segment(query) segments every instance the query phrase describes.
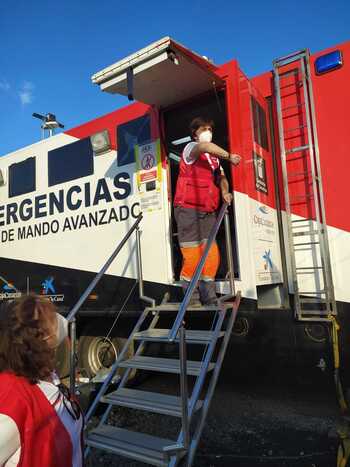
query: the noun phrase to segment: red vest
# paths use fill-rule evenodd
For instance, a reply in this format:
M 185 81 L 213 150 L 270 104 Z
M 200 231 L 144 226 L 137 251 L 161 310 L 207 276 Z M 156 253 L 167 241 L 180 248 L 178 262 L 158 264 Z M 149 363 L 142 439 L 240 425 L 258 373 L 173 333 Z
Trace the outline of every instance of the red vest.
M 70 437 L 67 431 L 57 415 L 55 410 L 41 390 L 37 385 L 29 383 L 26 378 L 13 375 L 9 373 L 0 373 L 0 413 L 8 416 L 12 418 L 16 424 L 20 434 L 21 446 L 20 460 L 17 467 L 72 467 L 72 445 Z
M 187 208 L 192 208 L 204 212 L 212 212 L 218 209 L 220 202 L 220 190 L 215 182 L 214 172 L 219 169 L 220 165 L 217 157 L 205 153 L 199 155 L 196 161 L 191 164 L 186 164 L 183 158 L 180 160 L 179 174 L 176 187 L 176 192 L 174 202 L 174 206 L 181 206 Z

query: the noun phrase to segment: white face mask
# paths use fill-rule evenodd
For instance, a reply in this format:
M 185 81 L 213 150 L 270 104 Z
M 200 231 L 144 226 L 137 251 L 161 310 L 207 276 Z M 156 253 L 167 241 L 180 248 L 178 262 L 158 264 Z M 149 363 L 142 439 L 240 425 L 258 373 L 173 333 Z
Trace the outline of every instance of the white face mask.
M 202 132 L 201 132 L 198 138 L 198 141 L 201 142 L 211 142 L 212 140 L 212 132 L 210 130 L 206 130 Z
M 57 319 L 57 332 L 56 330 L 57 345 L 59 346 L 68 335 L 68 320 L 58 313 L 56 313 Z

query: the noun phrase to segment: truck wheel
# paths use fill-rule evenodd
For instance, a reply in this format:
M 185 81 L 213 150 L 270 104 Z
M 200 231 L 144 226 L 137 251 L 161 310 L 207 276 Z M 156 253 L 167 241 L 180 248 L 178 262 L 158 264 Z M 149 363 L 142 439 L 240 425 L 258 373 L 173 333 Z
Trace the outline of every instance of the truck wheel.
M 56 355 L 56 372 L 60 379 L 64 379 L 68 377 L 70 373 L 70 342 L 68 338 L 66 338 L 60 345 L 57 350 Z
M 78 366 L 83 376 L 87 376 L 88 378 L 92 378 L 102 369 L 109 369 L 118 357 L 127 341 L 127 338 L 117 337 L 112 337 L 106 338 L 102 335 L 89 335 L 88 331 L 90 330 L 92 334 L 93 327 L 86 330 L 87 332 L 80 336 L 78 350 Z M 131 345 L 126 354 L 125 358 L 131 358 L 134 353 L 133 345 Z M 119 369 L 117 373 L 122 376 L 126 369 Z M 134 377 L 135 371 L 133 370 L 130 374 L 130 379 Z M 96 326 L 94 331 L 96 334 Z

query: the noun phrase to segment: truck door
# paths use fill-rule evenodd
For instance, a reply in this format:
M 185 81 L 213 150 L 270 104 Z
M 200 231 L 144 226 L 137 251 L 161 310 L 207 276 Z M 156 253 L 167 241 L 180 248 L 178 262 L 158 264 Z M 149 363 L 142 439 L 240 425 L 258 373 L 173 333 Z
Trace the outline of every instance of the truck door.
M 271 133 L 269 127 L 269 111 L 267 102 L 252 86 L 250 96 L 250 102 L 252 134 L 251 154 L 252 160 L 251 173 L 248 178 L 250 199 L 251 222 L 253 237 L 253 252 L 255 268 L 256 282 L 258 289 L 259 302 L 262 306 L 282 304 L 282 290 L 280 285 L 283 281 L 280 241 L 281 220 L 278 214 L 278 208 L 276 204 L 275 167 L 273 162 L 272 151 Z M 276 302 L 277 294 L 279 298 Z
M 224 80 L 217 72 L 218 68 L 201 56 L 194 53 L 168 37 L 166 37 L 95 74 L 92 78 L 93 82 L 99 85 L 102 91 L 127 96 L 130 100 L 135 99 L 149 105 L 158 110 L 160 116 L 158 124 L 159 136 L 162 148 L 162 162 L 168 169 L 168 201 L 172 201 L 176 175 L 176 164 L 170 162 L 169 155 L 175 156 L 181 154 L 181 144 L 185 144 L 189 137 L 188 128 L 189 121 L 196 116 L 200 115 L 203 110 L 210 111 L 211 118 L 215 119 L 218 127 L 217 133 L 218 139 L 213 138 L 220 145 L 228 148 L 224 88 Z M 176 281 L 179 267 L 179 255 L 176 251 L 176 242 L 172 242 L 173 277 Z M 171 217 L 171 209 L 169 209 L 170 225 L 170 236 L 176 234 L 171 226 L 176 229 Z M 173 142 L 183 139 L 177 147 L 177 154 Z M 226 174 L 230 177 L 229 167 Z M 171 163 L 174 168 L 171 172 L 170 168 Z M 226 274 L 222 270 L 222 278 Z M 172 123 L 178 121 L 177 125 Z

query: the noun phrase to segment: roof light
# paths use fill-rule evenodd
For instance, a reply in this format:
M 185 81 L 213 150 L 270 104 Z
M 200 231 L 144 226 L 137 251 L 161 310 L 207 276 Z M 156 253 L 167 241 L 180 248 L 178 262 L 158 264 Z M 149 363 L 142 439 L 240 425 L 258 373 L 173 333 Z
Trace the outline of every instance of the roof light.
M 336 69 L 342 67 L 343 63 L 343 59 L 342 54 L 340 50 L 337 50 L 330 53 L 323 55 L 319 57 L 315 60 L 315 69 L 317 76 L 325 73 Z
M 111 148 L 108 130 L 104 130 L 102 131 L 94 134 L 90 137 L 92 148 L 95 154 L 97 155 L 103 153 L 107 151 Z

